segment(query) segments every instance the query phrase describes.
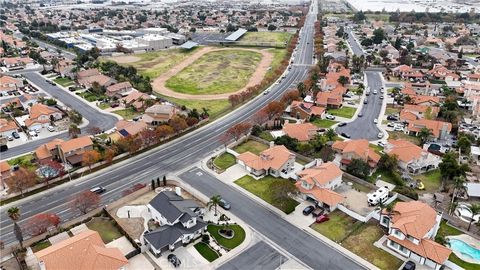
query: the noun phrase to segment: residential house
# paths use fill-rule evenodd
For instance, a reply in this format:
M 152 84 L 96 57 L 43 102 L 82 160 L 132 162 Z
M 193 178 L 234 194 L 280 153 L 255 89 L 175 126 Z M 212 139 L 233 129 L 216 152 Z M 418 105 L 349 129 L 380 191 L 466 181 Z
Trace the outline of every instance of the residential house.
M 89 150 L 93 150 L 93 143 L 89 136 L 83 136 L 81 137 L 72 139 L 67 141 L 63 141 L 62 139 L 55 139 L 50 142 L 40 146 L 34 151 L 34 156 L 38 162 L 50 160 L 58 160 L 64 163 L 68 163 L 72 165 L 77 165 L 82 163 L 83 153 Z
M 375 152 L 374 150 L 369 147 L 369 141 L 362 139 L 358 140 L 339 141 L 335 141 L 331 148 L 341 155 L 340 166 L 345 169 L 349 165 L 353 159 L 359 159 L 367 162 L 372 172 L 376 168 L 378 163 L 380 159 L 380 155 Z
M 329 211 L 335 210 L 338 204 L 342 202 L 345 198 L 341 195 L 333 191 L 333 190 L 341 185 L 343 172 L 332 162 L 328 162 L 317 166 L 303 170 L 297 173 L 298 178 L 296 183 L 296 187 L 302 195 L 305 200 L 312 200 Z
M 44 270 L 59 270 L 70 269 L 95 270 L 99 269 L 110 270 L 126 270 L 129 262 L 118 248 L 106 247 L 98 232 L 88 229 L 65 240 L 56 243 L 33 254 L 37 260 L 39 269 Z
M 467 80 L 470 82 L 478 82 L 476 83 L 480 82 L 480 73 L 470 73 L 466 75 Z
M 421 71 L 413 69 L 411 66 L 405 65 L 401 65 L 392 69 L 392 75 L 405 79 L 409 80 L 410 79 L 417 80 L 421 80 L 424 78 L 424 74 Z
M 17 130 L 18 128 L 15 122 L 13 121 L 2 118 L 0 118 L 0 135 L 4 137 L 11 136 L 12 132 L 18 131 Z
M 173 105 L 168 103 L 163 103 L 165 104 L 156 104 L 146 109 L 144 114 L 142 117 L 142 121 L 150 125 L 155 126 L 168 122 L 177 112 L 177 108 Z
M 142 109 L 146 106 L 144 101 L 148 100 L 153 99 L 152 97 L 148 95 L 137 90 L 133 89 L 128 95 L 124 97 L 119 100 L 122 105 L 127 108 L 128 107 L 132 107 L 136 109 L 138 111 Z
M 97 70 L 99 69 L 86 69 L 88 70 L 84 70 L 77 72 L 76 77 L 79 81 L 84 79 L 88 77 L 100 75 L 102 74 Z
M 7 57 L 3 58 L 0 58 L 0 66 L 4 66 L 6 68 L 10 71 L 22 69 L 29 67 L 34 63 L 33 59 L 32 59 L 28 57 Z
M 125 82 L 117 83 L 107 87 L 106 89 L 106 93 L 105 94 L 110 97 L 111 97 L 115 96 L 120 98 L 121 97 L 125 96 L 128 93 L 133 89 L 131 84 L 127 81 Z
M 381 216 L 380 224 L 388 229 L 387 242 L 386 246 L 399 254 L 412 260 L 418 264 L 425 265 L 437 270 L 441 269 L 442 265 L 447 261 L 451 253 L 450 249 L 442 245 L 437 243 L 433 240 L 436 235 L 440 225 L 441 219 L 441 213 L 437 213 L 434 209 L 425 203 L 418 201 L 412 201 L 408 202 L 397 202 L 391 212 L 384 211 Z
M 207 224 L 202 219 L 205 209 L 194 200 L 190 199 L 184 199 L 181 195 L 180 188 L 176 188 L 176 192 L 170 191 L 163 191 L 152 199 L 147 206 L 152 218 L 160 227 L 151 231 L 146 231 L 143 238 L 150 251 L 158 258 L 163 252 L 176 250 L 176 248 L 189 243 L 201 236 L 206 230 Z
M 400 119 L 401 121 L 408 122 L 420 119 L 435 119 L 438 115 L 439 111 L 439 107 L 434 107 L 422 105 L 419 105 L 405 104 L 403 109 L 401 110 L 400 115 Z
M 339 108 L 342 106 L 343 98 L 342 94 L 335 92 L 318 92 L 317 96 L 316 97 L 316 104 L 319 106 L 326 108 Z
M 61 60 L 53 67 L 54 71 L 58 73 L 63 77 L 68 77 L 71 79 L 75 79 L 75 74 L 73 71 L 75 67 L 72 60 L 64 59 L 62 60 Z
M 281 145 L 271 146 L 270 148 L 263 151 L 258 155 L 255 154 L 248 151 L 241 154 L 237 156 L 237 163 L 244 167 L 250 174 L 256 177 L 262 177 L 267 175 L 271 175 L 275 177 L 279 177 L 288 178 L 290 173 L 294 170 L 295 155 L 288 150 L 285 146 Z
M 416 120 L 411 120 L 408 125 L 407 128 L 408 133 L 415 136 L 424 128 L 428 129 L 431 133 L 433 138 L 436 139 L 441 139 L 445 138 L 448 134 L 450 134 L 452 128 L 452 124 L 450 123 L 441 121 L 424 119 L 420 119 Z
M 291 123 L 285 122 L 285 123 L 282 128 L 282 132 L 283 134 L 296 139 L 301 142 L 305 142 L 310 140 L 314 138 L 318 133 L 319 128 L 313 124 L 311 123 Z
M 12 174 L 10 165 L 8 164 L 6 160 L 2 160 L 4 161 L 0 161 L 0 191 L 5 189 L 6 188 L 7 188 L 5 181 L 10 178 Z
M 29 108 L 33 105 L 38 103 L 38 95 L 24 94 L 18 97 L 21 103 L 24 108 Z
M 416 105 L 433 106 L 439 106 L 440 104 L 440 98 L 436 96 L 417 95 L 412 95 L 414 96 L 411 96 L 412 103 Z
M 115 127 L 117 131 L 110 135 L 110 137 L 113 141 L 117 141 L 118 139 L 123 138 L 130 136 L 134 136 L 147 128 L 148 126 L 145 122 L 141 121 L 129 121 L 121 120 L 116 123 Z
M 441 161 L 440 157 L 426 151 L 420 147 L 406 140 L 398 139 L 400 140 L 389 140 L 388 143 L 384 149 L 385 153 L 392 156 L 397 156 L 398 160 L 398 165 L 403 171 L 415 174 L 426 172 L 434 169 L 438 168 Z
M 19 90 L 19 88 L 23 88 L 24 86 L 23 81 L 19 79 L 6 75 L 2 75 L 1 77 L 0 75 L 0 93 L 3 95 L 9 94 L 11 92 Z
M 324 119 L 323 118 L 325 114 L 325 108 L 323 107 L 315 106 L 314 104 L 306 102 L 298 101 L 292 101 L 289 112 L 290 116 L 294 117 L 298 119 L 306 120 L 306 121 L 310 120 L 310 117 L 315 116 L 319 118 Z
M 460 76 L 447 68 L 440 64 L 435 64 L 432 69 L 428 70 L 427 74 L 430 78 L 438 80 L 443 80 L 443 81 L 448 79 L 451 80 L 456 81 L 460 79 Z
M 49 125 L 51 121 L 61 120 L 63 115 L 61 111 L 56 108 L 52 107 L 42 104 L 33 104 L 30 109 L 29 114 L 29 118 L 24 121 L 25 126 L 30 130 L 40 129 Z
M 88 88 L 92 87 L 94 83 L 99 83 L 97 84 L 101 87 L 107 87 L 116 83 L 116 82 L 117 81 L 112 78 L 102 74 L 98 74 L 100 75 L 96 75 L 83 78 L 78 80 L 79 84 L 87 88 Z

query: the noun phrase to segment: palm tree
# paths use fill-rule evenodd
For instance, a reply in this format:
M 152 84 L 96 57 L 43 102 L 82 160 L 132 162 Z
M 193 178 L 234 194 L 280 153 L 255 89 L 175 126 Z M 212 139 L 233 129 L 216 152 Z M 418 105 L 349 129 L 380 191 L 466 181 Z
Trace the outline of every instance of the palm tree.
M 7 210 L 8 217 L 13 221 L 14 225 L 14 233 L 16 238 L 19 242 L 21 248 L 23 248 L 23 235 L 20 227 L 17 223 L 20 217 L 20 211 L 18 207 L 12 207 Z
M 220 195 L 214 195 L 209 199 L 211 200 L 207 203 L 207 207 L 208 207 L 210 211 L 213 206 L 215 210 L 215 212 L 214 216 L 217 216 L 217 207 L 220 203 L 221 199 L 222 199 Z
M 470 210 L 472 213 L 472 217 L 471 217 L 467 231 L 469 231 L 472 223 L 473 223 L 474 219 L 474 216 L 480 214 L 480 204 L 473 204 L 470 206 Z
M 423 128 L 418 132 L 417 137 L 421 138 L 420 139 L 422 144 L 424 144 L 432 134 L 432 132 L 427 128 Z
M 331 141 L 335 138 L 336 134 L 334 130 L 332 129 L 328 129 L 325 134 L 326 138 L 327 136 L 328 141 Z
M 454 185 L 454 190 L 452 196 L 452 200 L 450 205 L 451 205 L 449 213 L 450 213 L 450 215 L 453 210 L 454 202 L 461 190 L 465 191 L 465 184 L 466 180 L 464 176 L 457 176 L 452 180 L 454 180 L 453 187 Z

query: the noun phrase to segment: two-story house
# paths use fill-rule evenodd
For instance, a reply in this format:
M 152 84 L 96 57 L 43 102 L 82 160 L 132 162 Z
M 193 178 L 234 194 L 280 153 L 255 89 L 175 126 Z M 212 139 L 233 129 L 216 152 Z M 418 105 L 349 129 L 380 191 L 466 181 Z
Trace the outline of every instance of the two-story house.
M 451 131 L 452 127 L 451 123 L 441 121 L 424 119 L 418 119 L 416 120 L 409 121 L 407 128 L 408 133 L 415 136 L 424 128 L 428 129 L 431 133 L 431 137 L 434 139 L 442 139 L 446 137 Z
M 412 260 L 420 264 L 429 266 L 437 270 L 446 262 L 452 251 L 448 248 L 439 244 L 432 240 L 436 235 L 440 225 L 441 219 L 441 213 L 437 213 L 431 206 L 419 201 L 411 201 L 409 202 L 397 202 L 391 212 L 384 210 L 380 218 L 380 224 L 388 229 L 387 243 L 387 247 L 393 250 L 399 254 Z
M 165 103 L 163 104 L 156 104 L 150 107 L 145 110 L 145 114 L 142 117 L 142 121 L 143 121 L 149 125 L 155 126 L 160 125 L 167 122 L 171 119 L 173 118 L 173 116 L 177 114 L 177 110 L 175 106 L 171 104 Z
M 124 96 L 133 90 L 132 86 L 130 82 L 126 81 L 126 82 L 117 83 L 109 86 L 106 88 L 106 92 L 105 94 L 110 97 L 114 97 L 120 98 Z
M 262 177 L 267 175 L 271 175 L 275 177 L 279 177 L 288 178 L 290 173 L 294 170 L 295 155 L 288 150 L 285 146 L 281 145 L 271 146 L 270 148 L 263 151 L 258 155 L 255 154 L 248 151 L 241 154 L 237 156 L 237 163 L 244 167 L 249 173 L 255 177 Z
M 0 135 L 4 137 L 11 136 L 13 132 L 16 132 L 18 128 L 15 122 L 7 119 L 1 118 L 0 121 Z
M 311 123 L 289 123 L 287 122 L 283 125 L 282 130 L 282 134 L 286 135 L 292 138 L 294 138 L 301 142 L 305 142 L 310 140 L 314 138 L 318 133 L 319 128 L 313 124 Z
M 393 155 L 397 156 L 398 160 L 398 165 L 403 171 L 415 174 L 426 172 L 434 169 L 438 168 L 441 161 L 440 157 L 428 152 L 416 145 L 406 140 L 398 139 L 400 140 L 389 140 L 383 151 L 389 155 Z
M 420 119 L 435 119 L 440 111 L 439 107 L 435 107 L 423 105 L 419 105 L 405 104 L 403 109 L 401 110 L 400 115 L 400 120 L 406 122 L 414 121 Z
M 369 141 L 362 139 L 358 139 L 360 140 L 337 141 L 332 145 L 332 149 L 341 155 L 340 166 L 344 169 L 349 165 L 353 159 L 359 159 L 367 162 L 372 172 L 376 168 L 378 163 L 380 159 L 380 155 L 375 152 L 374 150 L 369 147 Z
M 202 219 L 205 209 L 194 200 L 188 199 L 184 199 L 181 195 L 180 187 L 175 192 L 171 191 L 163 191 L 152 199 L 147 206 L 152 218 L 160 227 L 152 231 L 146 231 L 144 234 L 144 240 L 150 251 L 158 258 L 162 253 L 169 250 L 172 251 L 181 245 L 189 243 L 199 237 L 206 230 L 207 224 Z
M 76 165 L 81 163 L 83 158 L 83 153 L 93 149 L 93 143 L 89 136 L 84 136 L 82 137 L 76 138 L 66 141 L 61 140 L 63 139 L 54 139 L 51 141 L 38 147 L 34 152 L 34 156 L 37 161 L 41 163 L 41 162 L 49 160 L 58 160 L 64 163 L 69 163 L 72 165 Z
M 310 117 L 315 116 L 323 119 L 325 112 L 325 108 L 323 107 L 315 106 L 314 104 L 306 102 L 298 101 L 292 101 L 291 106 L 290 104 L 288 113 L 293 117 L 304 120 L 310 120 Z
M 24 87 L 23 82 L 22 80 L 5 75 L 1 75 L 3 76 L 0 76 L 0 93 L 3 95 L 5 95 L 10 92 L 13 91 L 20 90 L 18 89 Z
M 38 104 L 33 104 L 30 108 L 29 114 L 29 118 L 24 121 L 26 127 L 30 130 L 40 129 L 49 125 L 51 121 L 54 121 L 62 119 L 62 112 L 56 108 L 48 106 L 43 104 L 37 103 Z
M 345 198 L 341 195 L 333 191 L 342 184 L 342 177 L 343 173 L 333 162 L 327 162 L 314 167 L 305 169 L 297 173 L 298 180 L 297 178 L 296 186 L 304 199 L 316 202 L 320 206 L 330 211 L 335 210 L 338 204 L 342 202 Z

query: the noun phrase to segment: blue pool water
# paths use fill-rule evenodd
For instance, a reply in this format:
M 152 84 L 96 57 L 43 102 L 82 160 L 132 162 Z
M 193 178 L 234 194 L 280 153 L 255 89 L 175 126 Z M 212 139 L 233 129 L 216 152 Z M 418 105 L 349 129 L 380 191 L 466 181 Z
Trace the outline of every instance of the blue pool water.
M 475 260 L 480 261 L 480 249 L 477 249 L 470 245 L 460 240 L 456 239 L 451 239 L 450 238 L 449 243 L 451 249 L 460 253 L 465 256 Z

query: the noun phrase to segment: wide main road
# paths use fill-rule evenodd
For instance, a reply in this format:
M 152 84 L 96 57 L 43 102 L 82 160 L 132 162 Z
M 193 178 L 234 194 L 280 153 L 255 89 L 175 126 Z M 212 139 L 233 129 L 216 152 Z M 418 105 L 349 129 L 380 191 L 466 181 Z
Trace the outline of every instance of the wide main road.
M 305 78 L 313 61 L 313 45 L 314 23 L 316 16 L 316 9 L 307 16 L 298 48 L 297 57 L 298 65 L 294 65 L 290 71 L 280 83 L 274 86 L 269 95 L 261 95 L 249 103 L 222 118 L 191 133 L 157 148 L 127 160 L 121 162 L 91 175 L 83 181 L 74 181 L 51 189 L 42 193 L 32 196 L 13 204 L 0 207 L 0 237 L 7 245 L 16 241 L 12 231 L 12 224 L 6 214 L 6 210 L 13 205 L 19 207 L 22 215 L 20 225 L 36 214 L 43 212 L 50 212 L 57 213 L 63 221 L 69 220 L 78 215 L 71 207 L 70 202 L 72 195 L 97 185 L 106 186 L 107 192 L 102 195 L 102 203 L 107 204 L 121 197 L 124 190 L 129 188 L 136 183 L 150 183 L 151 179 L 184 169 L 199 161 L 223 145 L 218 141 L 221 134 L 234 124 L 247 120 L 257 111 L 273 100 L 277 99 L 299 81 Z M 293 226 L 277 231 L 273 230 L 266 232 L 263 226 L 258 225 L 258 219 L 269 218 L 264 222 L 283 224 L 284 220 L 275 215 L 259 216 L 245 215 L 243 220 L 262 233 L 267 233 L 275 243 L 279 245 L 286 241 L 295 245 L 297 258 L 307 263 L 312 268 L 328 265 L 336 265 L 338 269 L 344 266 L 352 266 L 345 269 L 352 269 L 356 268 L 350 259 L 339 253 L 333 252 L 332 248 L 313 237 L 306 237 L 303 231 Z M 232 189 L 224 190 L 220 181 L 211 178 L 208 189 L 212 193 L 220 194 L 228 200 L 236 198 L 238 192 Z M 199 190 L 205 190 L 204 182 L 200 181 L 189 181 L 190 185 Z M 314 248 L 317 256 L 306 258 L 311 253 Z M 316 7 L 316 1 L 312 4 Z M 262 207 L 255 205 L 251 207 Z
M 36 72 L 27 72 L 22 74 L 24 77 L 56 99 L 60 100 L 64 105 L 79 112 L 83 117 L 89 121 L 88 125 L 82 129 L 82 133 L 87 134 L 90 127 L 97 127 L 103 130 L 107 130 L 114 127 L 118 120 L 115 116 L 103 113 L 90 106 L 70 93 L 56 86 L 54 86 L 47 82 L 45 78 Z M 60 134 L 41 139 L 29 141 L 24 144 L 10 148 L 5 152 L 1 152 L 1 159 L 6 159 L 33 151 L 40 146 L 54 139 L 55 138 L 68 139 L 68 133 L 65 132 Z

